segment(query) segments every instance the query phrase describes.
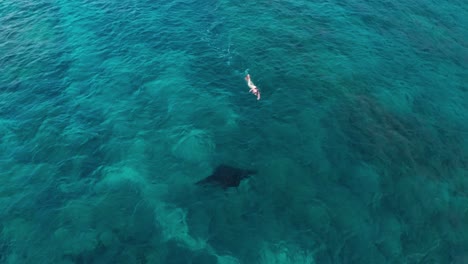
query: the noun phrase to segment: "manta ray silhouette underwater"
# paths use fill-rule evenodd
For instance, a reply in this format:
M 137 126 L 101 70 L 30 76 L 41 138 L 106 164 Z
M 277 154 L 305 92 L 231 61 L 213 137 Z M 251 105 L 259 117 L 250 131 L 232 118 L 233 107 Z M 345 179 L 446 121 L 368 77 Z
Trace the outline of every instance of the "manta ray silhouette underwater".
M 225 189 L 232 187 L 238 187 L 243 179 L 247 179 L 250 175 L 258 173 L 254 170 L 250 170 L 238 168 L 227 165 L 222 164 L 217 167 L 216 168 L 211 175 L 201 180 L 196 183 L 198 185 L 209 185 L 221 187 Z

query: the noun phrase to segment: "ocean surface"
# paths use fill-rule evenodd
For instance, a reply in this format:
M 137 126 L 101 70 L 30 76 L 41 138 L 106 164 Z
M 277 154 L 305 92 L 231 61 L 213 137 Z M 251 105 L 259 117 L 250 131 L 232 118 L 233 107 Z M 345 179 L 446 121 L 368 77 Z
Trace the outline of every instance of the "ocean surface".
M 364 264 L 467 264 L 468 258 L 468 6 L 465 0 L 438 1 L 354 0 L 349 1 L 263 0 L 254 1 L 224 0 L 4 0 L 0 2 L 0 264 L 84 264 L 91 263 L 136 264 Z M 258 172 L 232 188 L 194 184 L 211 174 L 221 164 Z M 248 72 L 262 93 L 260 101 L 250 93 L 244 78 Z

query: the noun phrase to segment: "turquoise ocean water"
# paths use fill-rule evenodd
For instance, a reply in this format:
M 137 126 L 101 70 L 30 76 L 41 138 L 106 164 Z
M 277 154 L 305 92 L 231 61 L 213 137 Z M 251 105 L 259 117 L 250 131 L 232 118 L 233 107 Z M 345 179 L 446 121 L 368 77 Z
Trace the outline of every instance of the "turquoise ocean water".
M 253 264 L 441 263 L 468 264 L 468 30 L 468 5 L 464 0 L 438 1 L 353 0 L 349 1 L 264 0 L 252 1 L 224 0 L 95 0 L 5 0 L 0 2 L 0 263 L 14 264 L 71 263 Z M 259 171 L 236 188 L 224 189 L 193 184 L 209 175 L 219 163 Z M 249 93 L 244 78 L 247 71 L 262 92 L 261 101 Z

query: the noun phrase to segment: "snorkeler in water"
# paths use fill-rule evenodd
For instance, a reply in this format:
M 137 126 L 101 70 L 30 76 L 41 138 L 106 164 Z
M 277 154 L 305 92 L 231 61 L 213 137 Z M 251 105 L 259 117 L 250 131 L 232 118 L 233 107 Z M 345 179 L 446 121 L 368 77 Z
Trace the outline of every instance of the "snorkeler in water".
M 251 81 L 250 74 L 247 74 L 245 78 L 246 82 L 247 80 L 247 85 L 248 85 L 250 89 L 249 92 L 257 96 L 257 100 L 260 100 L 260 92 L 257 86 Z

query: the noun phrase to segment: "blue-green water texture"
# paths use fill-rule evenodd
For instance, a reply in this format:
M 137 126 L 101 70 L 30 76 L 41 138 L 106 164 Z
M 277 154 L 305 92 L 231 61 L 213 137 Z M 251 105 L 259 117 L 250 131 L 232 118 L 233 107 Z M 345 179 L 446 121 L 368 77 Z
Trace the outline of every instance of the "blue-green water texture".
M 468 9 L 467 1 L 325 0 L 121 0 L 5 0 L 0 2 L 0 264 L 95 264 L 257 264 L 464 264 L 468 263 Z M 196 184 L 221 164 L 258 172 L 231 188 Z M 262 93 L 259 101 L 251 94 L 244 78 L 248 72 Z

